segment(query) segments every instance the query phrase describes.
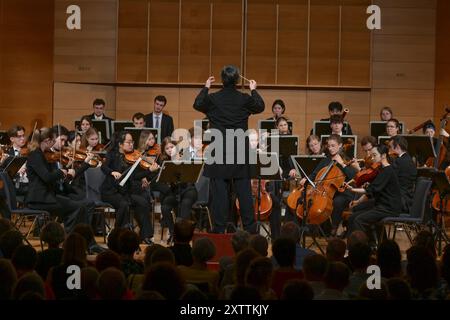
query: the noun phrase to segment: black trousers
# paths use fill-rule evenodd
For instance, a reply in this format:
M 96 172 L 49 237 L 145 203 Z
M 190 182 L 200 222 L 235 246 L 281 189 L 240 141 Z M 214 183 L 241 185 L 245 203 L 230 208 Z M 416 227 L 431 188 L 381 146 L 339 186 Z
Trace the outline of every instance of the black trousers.
M 183 219 L 187 220 L 191 218 L 191 210 L 193 205 L 197 200 L 197 190 L 193 187 L 189 187 L 181 191 L 179 198 L 176 194 L 170 192 L 165 194 L 163 199 L 161 201 L 161 210 L 163 217 L 164 221 L 168 228 L 171 235 L 173 234 L 174 224 L 172 213 L 172 209 L 177 212 L 177 218 Z
M 116 193 L 112 194 L 102 194 L 102 201 L 109 203 L 115 208 L 116 212 L 115 228 L 125 227 L 131 223 L 130 210 L 132 208 L 134 213 L 134 217 L 138 223 L 140 228 L 140 235 L 141 239 L 149 238 L 153 237 L 154 232 L 150 217 L 150 211 L 151 211 L 149 202 L 143 196 L 134 194 L 124 195 L 120 193 Z
M 212 199 L 213 233 L 224 233 L 226 228 L 226 223 L 230 208 L 230 203 L 229 194 L 230 184 L 233 183 L 235 192 L 240 204 L 240 214 L 244 230 L 245 230 L 251 233 L 256 233 L 256 223 L 255 221 L 251 185 L 250 179 L 229 179 L 211 178 L 210 182 L 211 184 Z
M 334 198 L 333 199 L 333 207 L 331 219 L 332 221 L 332 227 L 333 229 L 337 229 L 342 221 L 342 214 L 347 207 L 348 207 L 350 203 L 354 198 L 354 194 L 347 190 L 345 191 L 336 193 Z
M 271 237 L 272 241 L 276 239 L 280 236 L 281 230 L 281 215 L 282 193 L 282 183 L 279 181 L 272 181 L 266 184 L 266 189 L 270 194 L 272 201 L 272 210 L 270 215 L 270 219 Z
M 383 219 L 389 217 L 395 216 L 392 211 L 378 206 L 373 207 L 365 210 L 354 211 L 350 217 L 348 223 L 348 232 L 349 236 L 352 232 L 359 230 L 364 231 L 370 237 L 370 228 L 377 223 Z
M 64 225 L 65 230 L 67 234 L 71 233 L 75 226 L 80 223 L 89 223 L 89 218 L 86 210 L 82 203 L 73 200 L 68 197 L 61 195 L 56 195 L 57 203 L 29 203 L 28 206 L 31 209 L 36 209 L 48 211 L 52 216 L 56 216 L 60 218 Z

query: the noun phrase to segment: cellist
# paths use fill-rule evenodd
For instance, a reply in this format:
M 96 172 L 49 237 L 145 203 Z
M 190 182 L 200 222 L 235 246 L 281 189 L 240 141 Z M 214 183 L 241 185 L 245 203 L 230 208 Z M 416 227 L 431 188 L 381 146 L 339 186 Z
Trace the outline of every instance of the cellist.
M 327 141 L 327 147 L 326 151 L 327 157 L 320 162 L 309 177 L 313 181 L 315 180 L 318 173 L 321 169 L 329 165 L 333 161 L 335 161 L 337 167 L 345 177 L 345 181 L 351 180 L 359 170 L 358 164 L 353 162 L 350 164 L 344 160 L 344 155 L 342 151 L 343 144 L 340 136 L 336 134 L 331 134 Z M 336 192 L 333 201 L 333 206 L 331 218 L 331 227 L 330 236 L 336 236 L 337 230 L 342 219 L 342 213 L 348 206 L 353 199 L 353 194 L 349 191 L 345 190 L 344 192 Z M 305 184 L 307 178 L 303 178 L 300 182 L 301 186 Z

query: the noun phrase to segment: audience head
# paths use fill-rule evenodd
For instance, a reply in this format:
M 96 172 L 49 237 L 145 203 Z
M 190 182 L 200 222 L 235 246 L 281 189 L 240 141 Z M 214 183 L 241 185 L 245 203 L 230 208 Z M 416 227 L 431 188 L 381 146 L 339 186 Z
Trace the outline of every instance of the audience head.
M 210 260 L 214 257 L 216 253 L 216 249 L 214 243 L 208 238 L 198 238 L 194 243 L 192 249 L 192 255 L 194 262 L 201 263 L 205 263 Z
M 267 290 L 270 288 L 272 280 L 273 265 L 270 259 L 265 257 L 260 257 L 253 260 L 250 264 L 246 274 L 246 286 L 250 286 L 258 288 L 263 290 Z
M 231 238 L 231 242 L 234 253 L 237 254 L 242 250 L 248 247 L 249 245 L 250 238 L 250 234 L 246 231 L 241 230 L 237 230 L 232 236 Z
M 115 268 L 111 267 L 101 272 L 98 278 L 97 283 L 97 287 L 99 296 L 104 300 L 119 300 L 123 298 L 127 289 L 125 276 L 121 271 Z
M 389 294 L 388 299 L 391 300 L 411 300 L 411 289 L 409 285 L 404 279 L 400 278 L 391 278 L 387 280 L 387 285 Z
M 119 254 L 120 254 L 119 244 L 119 240 L 120 234 L 126 229 L 119 228 L 115 228 L 113 229 L 112 229 L 108 236 L 107 241 L 107 247 L 111 250 Z
M 48 244 L 49 248 L 57 248 L 64 242 L 65 238 L 65 234 L 64 229 L 61 225 L 62 224 L 52 221 L 46 224 L 43 228 L 40 235 L 40 240 L 43 242 Z
M 300 242 L 300 237 L 301 235 L 299 226 L 295 223 L 291 221 L 288 222 L 282 225 L 280 232 L 280 236 L 284 237 L 291 238 L 296 244 Z
M 83 223 L 78 223 L 74 228 L 72 232 L 80 234 L 85 240 L 88 247 L 92 244 L 95 243 L 95 238 L 93 230 L 91 226 L 87 224 Z
M 150 264 L 153 265 L 160 262 L 166 262 L 171 264 L 174 265 L 176 264 L 175 257 L 172 251 L 169 249 L 165 247 L 160 247 L 155 250 L 151 256 Z
M 311 281 L 323 281 L 328 267 L 329 261 L 322 255 L 317 254 L 315 255 L 310 255 L 305 257 L 303 263 L 303 268 L 302 270 L 304 274 L 306 280 Z
M 230 300 L 237 301 L 257 301 L 262 299 L 261 295 L 258 290 L 258 289 L 254 287 L 242 286 L 236 286 L 232 291 L 230 296 Z
M 246 273 L 250 264 L 252 261 L 260 256 L 254 249 L 248 248 L 247 248 L 238 253 L 236 257 L 235 266 L 234 273 L 235 271 L 235 281 L 236 285 L 240 285 L 243 286 L 245 285 L 245 281 Z
M 186 291 L 184 292 L 180 298 L 180 300 L 187 301 L 201 301 L 208 300 L 208 296 L 202 291 L 197 287 L 193 285 L 188 285 L 188 287 Z
M 12 258 L 12 262 L 16 270 L 18 275 L 33 271 L 35 269 L 37 261 L 37 253 L 35 249 L 31 246 L 22 244 L 15 249 Z
M 280 267 L 293 267 L 295 263 L 296 250 L 296 246 L 294 241 L 290 238 L 279 237 L 275 240 L 272 247 L 272 251 L 275 258 Z
M 0 258 L 0 300 L 6 300 L 11 299 L 12 295 L 13 288 L 17 280 L 17 275 L 15 269 L 12 264 L 10 260 L 6 259 Z
M 145 249 L 144 264 L 144 268 L 146 272 L 151 266 L 152 264 L 152 256 L 155 251 L 161 248 L 165 248 L 162 245 L 158 244 L 154 244 L 150 246 L 147 246 Z
M 86 296 L 88 299 L 92 300 L 96 299 L 97 295 L 97 284 L 99 276 L 99 271 L 96 269 L 92 267 L 86 267 L 81 270 L 81 285 L 82 295 Z
M 0 249 L 3 254 L 3 258 L 11 259 L 12 256 L 15 249 L 20 246 L 23 242 L 23 237 L 22 235 L 19 231 L 15 230 L 9 230 L 4 233 L 0 238 Z
M 16 284 L 13 291 L 13 300 L 21 300 L 25 294 L 32 292 L 37 294 L 41 296 L 41 297 L 45 297 L 45 290 L 44 283 L 40 276 L 34 273 L 28 273 L 23 276 L 19 279 Z
M 285 285 L 282 293 L 281 300 L 312 300 L 314 297 L 314 292 L 311 286 L 307 281 L 303 280 L 295 279 L 290 279 Z
M 353 246 L 349 250 L 349 259 L 353 270 L 358 270 L 364 272 L 366 272 L 367 268 L 370 264 L 371 256 L 371 248 L 368 244 L 364 244 L 360 243 Z
M 385 240 L 378 246 L 377 253 L 377 263 L 381 270 L 381 276 L 388 279 L 393 277 L 397 277 L 402 274 L 401 259 L 401 253 L 399 245 L 393 240 Z
M 72 264 L 84 267 L 87 263 L 86 257 L 87 253 L 87 247 L 85 239 L 77 233 L 71 233 L 64 242 L 63 247 L 64 250 L 63 253 L 62 261 L 64 265 Z
M 331 262 L 335 261 L 333 262 L 343 261 L 344 259 L 345 254 L 346 250 L 346 245 L 344 241 L 340 239 L 336 238 L 334 238 L 330 240 L 329 239 L 326 250 L 326 255 L 327 259 Z
M 354 245 L 358 243 L 368 244 L 369 242 L 369 240 L 365 232 L 361 231 L 362 230 L 359 230 L 352 232 L 348 238 L 347 239 L 347 248 L 349 249 Z
M 114 267 L 120 270 L 121 268 L 120 256 L 115 252 L 111 250 L 107 250 L 100 253 L 96 256 L 95 265 L 96 269 L 100 272 L 110 267 Z
M 268 254 L 268 243 L 267 239 L 263 236 L 258 234 L 254 235 L 253 234 L 250 238 L 249 247 L 253 249 L 261 255 L 261 256 L 266 257 Z
M 416 290 L 420 293 L 424 293 L 428 289 L 432 289 L 436 287 L 438 280 L 438 271 L 435 259 L 428 249 L 424 246 L 413 246 L 407 250 L 407 274 L 411 288 Z
M 179 219 L 181 220 L 176 221 L 174 225 L 174 242 L 177 243 L 190 243 L 193 237 L 194 231 L 194 226 L 192 222 L 188 220 L 184 219 Z
M 159 292 L 152 290 L 148 290 L 150 291 L 142 291 L 137 295 L 136 300 L 166 300 Z
M 433 235 L 430 231 L 426 230 L 423 230 L 418 233 L 414 239 L 413 244 L 415 246 L 420 246 L 426 248 L 433 257 L 436 258 L 436 251 L 434 239 Z
M 330 289 L 334 289 L 339 291 L 343 291 L 345 287 L 349 284 L 349 280 L 350 272 L 348 268 L 344 263 L 340 262 L 331 262 L 328 266 L 328 268 L 325 274 L 324 280 L 326 287 Z
M 120 234 L 119 239 L 119 248 L 120 254 L 127 256 L 134 256 L 134 253 L 139 249 L 139 245 L 140 243 L 139 236 L 133 231 L 129 230 L 125 230 Z
M 186 288 L 186 284 L 184 279 L 179 270 L 173 265 L 165 262 L 161 262 L 151 266 L 149 270 L 145 274 L 142 286 L 142 290 L 146 291 L 150 290 L 154 290 L 160 293 L 165 299 L 170 300 L 178 300 L 184 292 Z
M 380 289 L 369 289 L 367 285 L 364 284 L 360 287 L 358 296 L 363 299 L 372 300 L 387 300 L 389 296 L 388 291 L 388 287 L 386 283 L 382 280 L 380 284 Z

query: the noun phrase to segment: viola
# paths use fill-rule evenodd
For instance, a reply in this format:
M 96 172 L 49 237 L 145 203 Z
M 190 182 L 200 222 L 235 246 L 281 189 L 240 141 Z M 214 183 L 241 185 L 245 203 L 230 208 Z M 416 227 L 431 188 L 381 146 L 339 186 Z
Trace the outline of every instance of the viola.
M 125 161 L 130 164 L 133 164 L 141 158 L 139 164 L 142 168 L 147 170 L 158 160 L 153 157 L 150 157 L 142 155 L 138 150 L 133 150 L 135 151 L 125 153 Z

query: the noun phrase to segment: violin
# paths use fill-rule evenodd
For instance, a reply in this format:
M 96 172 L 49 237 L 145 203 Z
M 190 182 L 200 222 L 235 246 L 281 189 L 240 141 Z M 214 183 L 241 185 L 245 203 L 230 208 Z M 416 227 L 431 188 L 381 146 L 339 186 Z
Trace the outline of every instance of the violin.
M 154 163 L 156 163 L 157 158 L 151 157 L 146 156 L 141 154 L 138 150 L 134 150 L 134 151 L 126 153 L 125 154 L 125 161 L 130 164 L 133 164 L 141 158 L 139 165 L 144 169 L 148 170 Z
M 265 186 L 266 181 L 261 179 L 259 189 L 260 189 L 259 206 L 259 215 L 260 213 L 259 221 L 268 221 L 272 210 L 272 199 L 269 193 L 266 191 Z M 252 193 L 254 200 L 254 210 L 255 220 L 258 220 L 258 180 L 254 179 L 251 183 L 252 183 Z M 238 199 L 236 199 L 236 206 L 239 212 L 240 208 Z
M 159 144 L 155 144 L 146 152 L 147 156 L 154 157 L 159 156 L 161 153 L 161 148 Z
M 362 170 L 356 174 L 354 178 L 348 182 L 348 184 L 352 184 L 352 183 L 357 187 L 362 187 L 364 184 L 373 182 L 379 173 L 382 166 L 381 162 L 374 162 L 369 168 Z M 339 188 L 339 192 L 341 192 L 345 191 L 345 187 L 341 186 L 343 187 Z

